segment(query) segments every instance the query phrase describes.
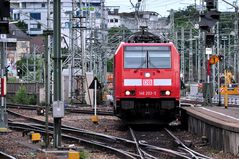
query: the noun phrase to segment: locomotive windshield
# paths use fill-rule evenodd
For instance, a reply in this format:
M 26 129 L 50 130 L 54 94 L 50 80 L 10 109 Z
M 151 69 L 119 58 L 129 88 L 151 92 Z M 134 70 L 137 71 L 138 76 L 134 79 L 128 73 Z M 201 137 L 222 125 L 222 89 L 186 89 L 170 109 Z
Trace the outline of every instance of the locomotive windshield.
M 124 68 L 171 68 L 171 54 L 170 47 L 166 46 L 126 46 L 124 49 Z

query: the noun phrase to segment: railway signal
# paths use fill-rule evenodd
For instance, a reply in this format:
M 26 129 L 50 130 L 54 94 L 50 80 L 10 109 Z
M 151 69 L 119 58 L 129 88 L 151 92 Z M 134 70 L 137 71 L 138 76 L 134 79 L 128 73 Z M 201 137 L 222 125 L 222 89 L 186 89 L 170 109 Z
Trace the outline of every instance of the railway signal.
M 200 15 L 201 18 L 199 24 L 199 28 L 206 31 L 210 32 L 210 30 L 218 21 L 220 17 L 220 12 L 217 11 L 216 8 L 214 0 L 206 0 L 206 7 L 208 11 L 204 14 Z
M 0 3 L 0 17 L 10 17 L 10 1 L 8 0 L 1 0 Z
M 212 28 L 218 21 L 220 17 L 220 12 L 217 11 L 217 6 L 216 8 L 217 1 L 213 0 L 205 0 L 206 4 L 207 11 L 205 11 L 205 13 L 200 15 L 199 27 L 201 30 L 206 32 L 205 37 L 206 43 L 205 41 L 206 48 L 207 60 L 208 60 L 207 69 L 207 83 L 203 86 L 205 86 L 204 90 L 210 90 L 211 88 L 212 83 L 210 83 L 210 66 L 218 62 L 219 61 L 219 57 L 215 55 L 210 57 L 211 51 L 209 53 L 207 50 L 212 50 L 212 48 L 214 44 L 214 35 L 212 32 Z M 204 105 L 207 106 L 212 104 L 212 93 L 209 91 L 205 91 L 204 94 Z
M 201 29 L 209 32 L 210 30 L 216 23 L 219 19 L 219 15 L 220 13 L 218 11 L 214 10 L 215 11 L 210 11 L 205 14 L 200 15 L 201 19 L 199 23 L 199 28 Z
M 6 95 L 5 97 L 6 91 L 6 75 L 3 74 L 7 72 L 5 72 L 7 68 L 6 69 L 5 63 L 6 57 L 6 53 L 2 46 L 1 50 L 0 49 L 1 55 L 1 98 L 0 119 L 1 117 L 0 124 L 0 132 L 7 132 L 7 120 L 6 103 Z M 10 17 L 10 1 L 8 0 L 0 0 L 0 34 L 8 34 L 9 32 L 9 23 L 7 19 L 8 18 Z M 4 43 L 3 41 L 1 42 Z M 4 46 L 3 44 L 1 45 Z
M 0 34 L 8 34 L 9 32 L 9 22 L 6 20 L 0 20 Z
M 206 36 L 205 40 L 206 38 L 206 47 L 212 47 L 214 44 L 214 34 L 210 33 L 207 33 Z
M 224 58 L 224 56 L 222 55 L 212 55 L 209 59 L 209 64 L 212 65 L 217 63 L 223 60 Z
M 6 18 L 10 17 L 10 1 L 8 0 L 1 0 L 0 3 L 0 34 L 8 34 L 9 32 L 9 21 L 4 19 L 5 18 Z

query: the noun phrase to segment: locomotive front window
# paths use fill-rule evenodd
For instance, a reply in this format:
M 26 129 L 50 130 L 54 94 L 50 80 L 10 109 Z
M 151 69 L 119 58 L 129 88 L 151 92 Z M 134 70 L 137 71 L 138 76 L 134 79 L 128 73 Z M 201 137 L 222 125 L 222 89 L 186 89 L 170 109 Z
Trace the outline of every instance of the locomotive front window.
M 124 50 L 124 68 L 171 68 L 171 54 L 170 47 L 166 46 L 126 46 Z
M 125 49 L 124 60 L 124 67 L 127 68 L 146 68 L 147 64 L 147 58 L 146 54 L 147 52 L 142 50 L 142 47 L 128 47 Z M 127 49 L 128 48 L 130 49 Z

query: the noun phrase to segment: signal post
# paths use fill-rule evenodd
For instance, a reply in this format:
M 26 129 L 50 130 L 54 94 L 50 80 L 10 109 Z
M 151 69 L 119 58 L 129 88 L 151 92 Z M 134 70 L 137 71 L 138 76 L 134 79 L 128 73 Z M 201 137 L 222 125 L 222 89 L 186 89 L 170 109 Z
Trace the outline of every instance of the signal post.
M 6 47 L 5 43 L 6 39 L 6 34 L 10 33 L 9 32 L 9 21 L 7 20 L 10 16 L 10 1 L 8 0 L 1 0 L 0 3 L 0 40 L 1 63 L 1 75 L 0 73 L 1 79 L 1 96 L 0 115 L 0 132 L 7 132 L 8 128 L 7 130 L 8 125 L 7 121 L 6 102 L 6 78 L 7 74 L 6 67 Z
M 227 70 L 225 70 L 224 73 L 224 77 L 225 81 L 224 79 L 225 83 L 225 88 L 224 92 L 225 90 L 224 97 L 224 105 L 226 110 L 228 107 L 228 84 L 229 84 L 226 79 L 227 77 Z
M 211 65 L 216 63 L 219 61 L 219 57 L 218 57 L 215 55 L 210 56 L 212 53 L 212 48 L 214 44 L 214 34 L 212 31 L 212 29 L 218 21 L 219 19 L 219 14 L 220 14 L 217 10 L 217 9 L 216 5 L 217 1 L 211 0 L 205 0 L 206 4 L 207 11 L 203 14 L 200 15 L 200 19 L 199 26 L 200 29 L 205 32 L 205 43 L 207 58 L 207 72 L 206 83 L 203 84 L 203 89 L 204 105 L 207 106 L 212 104 L 212 98 L 213 90 L 212 83 L 210 83 L 211 67 L 210 68 Z

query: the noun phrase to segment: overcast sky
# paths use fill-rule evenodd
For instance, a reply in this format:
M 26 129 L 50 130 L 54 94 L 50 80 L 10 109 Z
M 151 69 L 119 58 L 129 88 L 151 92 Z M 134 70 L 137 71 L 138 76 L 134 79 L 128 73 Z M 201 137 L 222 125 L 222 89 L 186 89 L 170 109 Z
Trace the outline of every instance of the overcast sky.
M 169 12 L 167 12 L 171 9 L 177 10 L 186 8 L 186 6 L 191 5 L 195 5 L 195 2 L 198 6 L 200 4 L 200 0 L 141 0 L 144 2 L 143 5 L 145 9 L 144 10 L 150 11 L 154 11 L 158 12 L 161 16 L 168 16 L 169 14 Z M 130 0 L 105 0 L 107 6 L 120 6 L 120 12 L 130 12 L 134 11 L 134 10 L 130 2 Z M 230 11 L 234 11 L 234 8 L 227 4 L 221 0 L 219 0 L 219 10 L 222 11 L 226 11 L 224 10 Z M 232 4 L 234 0 L 225 0 L 228 2 Z M 133 4 L 136 4 L 138 0 L 132 0 Z

